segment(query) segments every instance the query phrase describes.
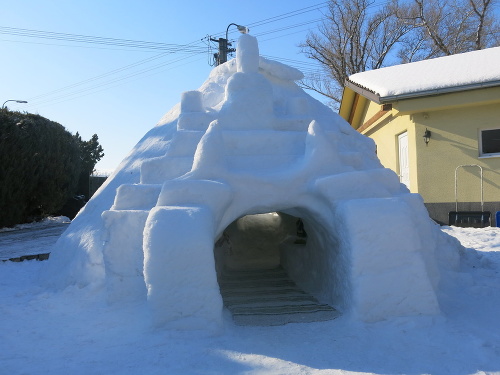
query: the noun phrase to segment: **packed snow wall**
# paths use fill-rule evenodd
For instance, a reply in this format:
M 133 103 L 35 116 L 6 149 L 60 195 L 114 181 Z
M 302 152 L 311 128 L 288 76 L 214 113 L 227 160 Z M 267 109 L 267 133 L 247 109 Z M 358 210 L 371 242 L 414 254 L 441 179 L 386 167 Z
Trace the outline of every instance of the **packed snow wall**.
M 294 81 L 301 79 L 303 75 L 294 68 L 259 57 L 257 40 L 248 34 L 239 39 L 236 59 L 217 67 L 200 89 L 182 94 L 181 103 L 166 115 L 140 142 L 76 218 L 56 245 L 42 277 L 47 284 L 61 289 L 74 283 L 82 287 L 91 284 L 105 285 L 109 302 L 134 301 L 148 303 L 154 325 L 178 329 L 215 329 L 222 324 L 222 302 L 217 281 L 214 246 L 230 223 L 246 215 L 281 211 L 307 219 L 310 239 L 306 247 L 283 246 L 281 263 L 297 281 L 343 312 L 367 321 L 412 314 L 434 314 L 439 312 L 439 279 L 443 269 L 456 266 L 458 259 L 457 244 L 441 232 L 429 218 L 420 196 L 409 193 L 393 172 L 382 167 L 376 156 L 373 141 L 359 134 L 337 115 L 301 90 Z

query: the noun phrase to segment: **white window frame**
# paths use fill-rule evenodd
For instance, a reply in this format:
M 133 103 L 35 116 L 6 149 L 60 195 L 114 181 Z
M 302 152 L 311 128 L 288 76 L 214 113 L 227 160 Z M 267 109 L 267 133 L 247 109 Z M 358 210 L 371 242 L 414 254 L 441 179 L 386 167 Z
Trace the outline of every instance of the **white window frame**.
M 482 138 L 482 131 L 499 130 L 500 132 L 500 127 L 490 127 L 492 128 L 488 128 L 478 129 L 478 146 L 479 158 L 491 158 L 500 157 L 500 151 L 495 153 L 483 153 Z

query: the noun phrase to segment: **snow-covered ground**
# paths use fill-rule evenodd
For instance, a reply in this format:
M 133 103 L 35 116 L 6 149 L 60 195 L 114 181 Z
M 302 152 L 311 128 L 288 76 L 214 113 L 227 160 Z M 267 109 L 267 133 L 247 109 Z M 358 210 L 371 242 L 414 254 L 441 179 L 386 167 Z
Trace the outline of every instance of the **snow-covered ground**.
M 106 294 L 89 286 L 81 289 L 70 287 L 63 292 L 51 293 L 38 285 L 38 272 L 48 262 L 28 261 L 20 263 L 0 262 L 0 374 L 271 374 L 500 374 L 500 228 L 466 229 L 443 227 L 444 231 L 459 239 L 467 249 L 463 254 L 460 272 L 448 281 L 444 289 L 446 295 L 441 300 L 442 315 L 432 317 L 405 317 L 368 324 L 342 317 L 334 321 L 269 327 L 242 327 L 233 325 L 227 315 L 224 330 L 215 335 L 192 331 L 152 330 L 149 319 L 136 319 L 148 314 L 143 305 L 108 305 L 102 297 Z M 34 246 L 30 232 L 25 230 L 25 236 L 17 236 L 17 244 L 1 246 L 19 246 L 24 240 L 27 247 Z
M 42 221 L 26 224 L 20 224 L 11 228 L 0 228 L 0 260 L 6 260 L 23 256 L 27 256 L 50 253 L 54 243 L 54 239 L 61 235 L 71 222 L 69 218 L 61 216 L 59 217 L 51 217 L 47 218 Z

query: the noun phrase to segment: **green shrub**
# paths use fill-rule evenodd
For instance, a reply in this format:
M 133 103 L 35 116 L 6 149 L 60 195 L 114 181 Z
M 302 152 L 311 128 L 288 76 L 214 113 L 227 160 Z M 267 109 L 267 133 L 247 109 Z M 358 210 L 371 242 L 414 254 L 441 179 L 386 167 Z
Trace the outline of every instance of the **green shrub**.
M 61 125 L 38 115 L 25 113 L 11 112 L 3 108 L 0 112 L 0 227 L 14 225 L 56 213 L 75 192 L 81 168 L 81 154 L 79 144 L 72 134 Z

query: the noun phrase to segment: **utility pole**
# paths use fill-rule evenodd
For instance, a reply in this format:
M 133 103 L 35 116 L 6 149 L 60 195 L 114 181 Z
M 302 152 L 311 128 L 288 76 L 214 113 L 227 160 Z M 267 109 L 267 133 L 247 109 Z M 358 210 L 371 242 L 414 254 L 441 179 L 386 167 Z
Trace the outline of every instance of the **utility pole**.
M 236 23 L 231 23 L 226 30 L 226 38 L 217 38 L 219 39 L 210 38 L 210 40 L 219 44 L 218 53 L 215 53 L 214 55 L 216 62 L 216 66 L 218 66 L 226 62 L 227 62 L 227 58 L 228 54 L 236 51 L 236 48 L 228 48 L 233 45 L 228 41 L 228 31 L 230 26 L 233 25 L 237 27 L 240 32 L 244 34 L 249 32 L 249 29 L 247 27 L 235 24 Z
M 216 60 L 216 66 L 218 66 L 226 62 L 227 62 L 227 57 L 228 53 L 234 52 L 237 50 L 233 48 L 229 48 L 227 47 L 232 45 L 232 44 L 228 42 L 228 40 L 224 38 L 217 38 L 219 39 L 210 38 L 210 40 L 219 44 L 218 53 L 214 54 L 214 56 Z

